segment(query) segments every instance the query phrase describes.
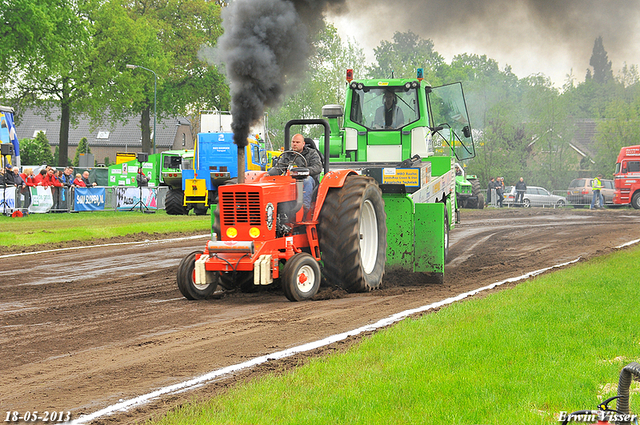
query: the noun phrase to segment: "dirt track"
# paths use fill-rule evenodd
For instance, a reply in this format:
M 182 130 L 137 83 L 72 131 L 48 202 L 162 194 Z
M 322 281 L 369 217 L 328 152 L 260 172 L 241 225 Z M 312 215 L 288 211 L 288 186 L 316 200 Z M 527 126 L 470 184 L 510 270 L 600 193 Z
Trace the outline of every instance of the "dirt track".
M 640 211 L 625 209 L 597 211 L 565 209 L 496 209 L 479 211 L 463 210 L 461 223 L 451 233 L 450 258 L 443 285 L 422 283 L 420 276 L 387 276 L 382 290 L 366 294 L 349 294 L 325 288 L 316 302 L 290 303 L 278 289 L 253 294 L 233 293 L 218 299 L 192 303 L 181 297 L 175 283 L 175 269 L 180 259 L 191 251 L 202 248 L 205 238 L 159 243 L 150 242 L 14 256 L 0 255 L 0 326 L 0 353 L 3 382 L 0 391 L 0 411 L 70 411 L 74 419 L 118 402 L 224 367 L 368 324 L 400 311 L 424 305 L 507 278 L 581 257 L 585 259 L 610 252 L 617 246 L 640 237 Z M 160 414 L 194 396 L 211 395 L 240 379 L 298 364 L 307 356 L 299 356 L 270 363 L 188 393 L 171 396 L 124 413 L 99 419 L 94 423 L 129 423 Z M 347 341 L 316 351 L 320 353 L 336 350 L 351 343 Z

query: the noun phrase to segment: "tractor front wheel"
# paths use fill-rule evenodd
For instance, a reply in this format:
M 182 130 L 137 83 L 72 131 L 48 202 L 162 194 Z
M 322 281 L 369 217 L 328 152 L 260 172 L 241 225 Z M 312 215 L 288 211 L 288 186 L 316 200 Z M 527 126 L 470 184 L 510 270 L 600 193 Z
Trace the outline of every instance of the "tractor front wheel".
M 178 267 L 177 272 L 177 283 L 180 291 L 184 297 L 190 300 L 200 300 L 205 299 L 214 293 L 218 282 L 199 285 L 195 281 L 195 267 L 196 255 L 202 253 L 202 251 L 194 251 L 183 258 Z
M 319 289 L 321 280 L 321 271 L 318 262 L 310 255 L 306 253 L 298 253 L 286 261 L 283 271 L 282 286 L 287 299 L 294 302 L 307 300 L 316 295 Z
M 329 283 L 341 287 L 350 292 L 362 292 L 371 290 L 380 286 L 385 269 L 387 238 L 386 216 L 381 191 L 374 179 L 363 176 L 348 176 L 342 188 L 331 189 L 328 193 L 320 214 L 319 233 L 319 243 L 324 265 L 324 274 Z

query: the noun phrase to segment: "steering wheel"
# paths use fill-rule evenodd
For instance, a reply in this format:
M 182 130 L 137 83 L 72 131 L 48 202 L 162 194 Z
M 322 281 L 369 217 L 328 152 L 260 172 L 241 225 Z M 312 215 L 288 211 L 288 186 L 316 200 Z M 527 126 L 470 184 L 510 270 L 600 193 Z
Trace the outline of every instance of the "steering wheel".
M 295 162 L 296 156 L 292 159 L 285 163 L 280 163 L 282 156 L 286 153 L 293 153 L 297 155 L 303 159 L 306 168 L 308 165 L 306 158 L 300 153 L 296 151 L 292 150 L 286 150 L 288 151 L 283 151 L 281 155 L 278 159 L 277 167 L 280 168 L 284 168 L 283 173 L 287 171 L 291 166 L 295 164 Z

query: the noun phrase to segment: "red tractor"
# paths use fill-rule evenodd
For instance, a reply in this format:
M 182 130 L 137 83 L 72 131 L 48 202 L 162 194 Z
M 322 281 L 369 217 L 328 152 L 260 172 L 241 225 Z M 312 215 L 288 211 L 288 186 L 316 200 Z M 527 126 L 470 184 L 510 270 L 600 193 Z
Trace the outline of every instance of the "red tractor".
M 379 286 L 385 269 L 387 238 L 386 217 L 381 189 L 373 178 L 359 175 L 353 170 L 328 171 L 330 125 L 324 120 L 294 120 L 286 124 L 285 131 L 285 150 L 289 143 L 289 130 L 292 125 L 322 124 L 325 128 L 325 153 L 324 176 L 318 186 L 315 200 L 306 214 L 302 207 L 303 181 L 308 175 L 308 169 L 288 167 L 286 174 L 281 176 L 270 176 L 265 172 L 247 172 L 244 183 L 219 186 L 219 200 L 213 232 L 218 235 L 207 243 L 203 251 L 192 252 L 182 260 L 178 268 L 177 279 L 179 290 L 187 299 L 204 299 L 213 294 L 219 284 L 224 289 L 240 288 L 246 290 L 263 285 L 280 284 L 287 298 L 292 301 L 308 300 L 318 292 L 323 274 L 329 283 L 351 292 L 367 291 Z

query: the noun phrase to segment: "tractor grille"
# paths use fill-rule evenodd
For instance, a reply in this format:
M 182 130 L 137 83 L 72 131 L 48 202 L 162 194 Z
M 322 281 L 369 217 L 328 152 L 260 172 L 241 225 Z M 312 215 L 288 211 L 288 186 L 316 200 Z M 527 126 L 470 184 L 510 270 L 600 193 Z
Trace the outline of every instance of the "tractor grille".
M 261 205 L 260 192 L 232 192 L 222 194 L 221 208 L 222 214 L 222 223 L 226 226 L 233 226 L 239 224 L 248 224 L 253 226 L 257 226 L 261 225 Z

